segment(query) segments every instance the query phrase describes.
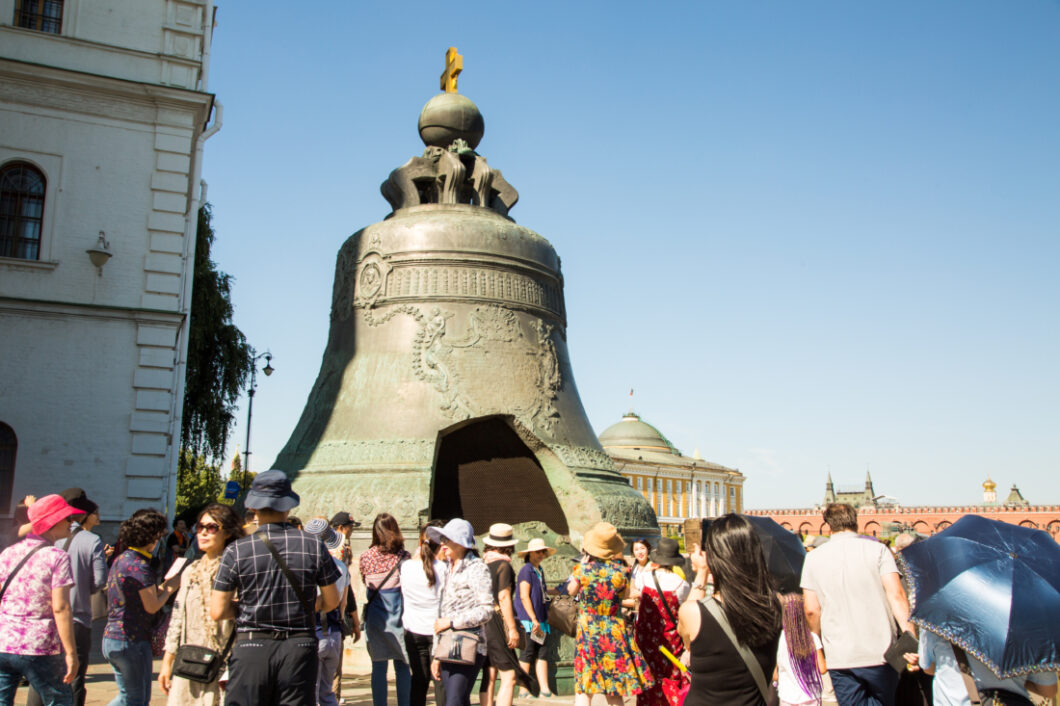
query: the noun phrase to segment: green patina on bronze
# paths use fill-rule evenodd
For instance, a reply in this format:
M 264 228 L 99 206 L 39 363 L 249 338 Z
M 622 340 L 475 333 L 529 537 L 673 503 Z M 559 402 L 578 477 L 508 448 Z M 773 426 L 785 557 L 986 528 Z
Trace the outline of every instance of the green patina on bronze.
M 485 126 L 474 103 L 456 94 L 442 94 L 426 104 L 419 123 L 426 145 L 425 153 L 395 170 L 380 188 L 394 210 L 386 219 L 352 234 L 338 252 L 329 336 L 319 373 L 297 426 L 273 465 L 290 473 L 303 502 L 298 514 L 307 517 L 346 509 L 367 526 L 378 512 L 391 512 L 410 535 L 426 518 L 462 512 L 482 534 L 491 522 L 548 527 L 548 538 L 575 553 L 584 532 L 600 519 L 614 523 L 627 537 L 659 535 L 655 516 L 646 500 L 621 477 L 597 440 L 577 394 L 566 342 L 566 320 L 560 259 L 547 239 L 507 217 L 519 194 L 474 150 Z M 548 572 L 555 581 L 565 576 L 556 560 Z

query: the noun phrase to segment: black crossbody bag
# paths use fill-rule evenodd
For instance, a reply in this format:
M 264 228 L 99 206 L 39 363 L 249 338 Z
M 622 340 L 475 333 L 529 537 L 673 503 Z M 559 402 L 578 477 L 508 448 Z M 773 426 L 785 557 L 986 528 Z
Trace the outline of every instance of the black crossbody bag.
M 212 683 L 220 676 L 229 654 L 236 635 L 234 627 L 223 649 L 219 652 L 211 648 L 195 645 L 180 645 L 176 653 L 173 674 L 195 682 L 207 684 Z M 255 535 L 264 543 L 281 569 L 286 579 L 299 599 L 311 620 L 314 615 L 313 602 L 308 601 L 296 584 L 293 574 L 274 546 L 262 532 Z
M 185 632 L 186 616 L 181 626 L 181 643 L 176 650 L 172 674 L 196 683 L 209 684 L 215 682 L 219 677 L 223 669 L 235 637 L 235 631 L 234 626 L 224 647 L 220 652 L 212 648 L 185 643 L 186 636 Z

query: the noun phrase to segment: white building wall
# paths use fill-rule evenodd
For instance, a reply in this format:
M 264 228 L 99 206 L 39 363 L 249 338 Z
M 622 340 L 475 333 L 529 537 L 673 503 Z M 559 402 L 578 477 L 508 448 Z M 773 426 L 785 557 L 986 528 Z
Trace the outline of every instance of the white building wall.
M 193 257 L 199 169 L 196 148 L 210 115 L 214 97 L 199 90 L 213 4 L 204 0 L 66 0 L 61 36 L 12 27 L 14 0 L 0 0 L 0 161 L 27 160 L 45 173 L 47 188 L 39 262 L 0 257 L 0 421 L 12 427 L 19 440 L 12 500 L 80 485 L 100 504 L 102 519 L 117 522 L 139 507 L 152 506 L 172 511 L 180 417 L 189 288 L 185 287 Z M 114 255 L 99 275 L 85 251 L 94 246 L 102 230 Z

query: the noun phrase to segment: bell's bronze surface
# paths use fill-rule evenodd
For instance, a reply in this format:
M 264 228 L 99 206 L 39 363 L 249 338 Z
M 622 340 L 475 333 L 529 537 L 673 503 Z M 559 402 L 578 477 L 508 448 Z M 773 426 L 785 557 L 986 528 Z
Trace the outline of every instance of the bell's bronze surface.
M 577 393 L 566 343 L 566 320 L 560 259 L 547 239 L 507 217 L 519 194 L 474 149 L 485 127 L 475 103 L 456 93 L 443 93 L 427 103 L 418 123 L 427 150 L 394 171 L 380 188 L 394 210 L 385 220 L 358 231 L 345 242 L 337 257 L 329 337 L 319 373 L 297 426 L 272 467 L 287 471 L 303 501 L 299 513 L 309 517 L 346 509 L 367 526 L 378 512 L 391 512 L 402 527 L 412 531 L 427 518 L 465 517 L 480 535 L 495 521 L 516 525 L 519 537 L 548 536 L 578 548 L 582 533 L 601 519 L 617 525 L 627 538 L 659 535 L 655 516 L 647 501 L 620 476 L 594 434 Z

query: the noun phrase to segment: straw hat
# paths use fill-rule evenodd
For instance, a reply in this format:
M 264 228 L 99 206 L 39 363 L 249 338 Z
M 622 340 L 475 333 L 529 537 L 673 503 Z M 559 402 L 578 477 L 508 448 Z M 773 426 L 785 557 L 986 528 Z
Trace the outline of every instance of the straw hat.
M 490 526 L 488 535 L 483 538 L 483 544 L 500 548 L 514 546 L 519 542 L 514 537 L 513 527 L 505 523 L 496 523 Z
M 614 525 L 606 522 L 599 522 L 587 531 L 582 542 L 582 550 L 593 557 L 606 560 L 612 559 L 621 554 L 625 546 L 625 542 Z
M 557 549 L 546 546 L 544 540 L 540 538 L 535 538 L 530 540 L 526 549 L 516 552 L 519 556 L 524 556 L 532 552 L 543 551 L 546 553 L 546 557 L 551 556 L 556 553 Z

